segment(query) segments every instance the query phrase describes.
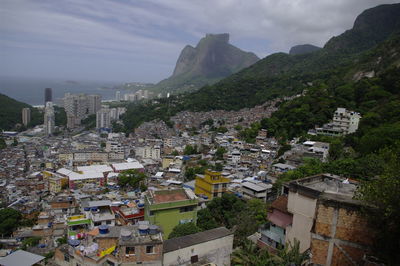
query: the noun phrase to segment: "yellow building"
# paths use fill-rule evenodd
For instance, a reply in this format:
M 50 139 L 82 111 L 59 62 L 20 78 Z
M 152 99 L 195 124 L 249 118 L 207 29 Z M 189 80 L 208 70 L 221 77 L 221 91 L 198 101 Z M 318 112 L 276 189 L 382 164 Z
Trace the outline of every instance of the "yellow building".
M 68 179 L 67 177 L 63 177 L 55 173 L 54 173 L 47 171 L 43 171 L 42 174 L 45 180 L 48 180 L 48 184 L 49 190 L 51 193 L 56 193 L 61 192 L 63 188 L 68 186 Z
M 213 199 L 215 197 L 221 197 L 223 193 L 227 192 L 227 186 L 230 182 L 230 179 L 228 178 L 223 177 L 220 172 L 217 172 L 206 170 L 204 175 L 197 175 L 195 183 L 195 194 L 207 196 L 209 199 Z

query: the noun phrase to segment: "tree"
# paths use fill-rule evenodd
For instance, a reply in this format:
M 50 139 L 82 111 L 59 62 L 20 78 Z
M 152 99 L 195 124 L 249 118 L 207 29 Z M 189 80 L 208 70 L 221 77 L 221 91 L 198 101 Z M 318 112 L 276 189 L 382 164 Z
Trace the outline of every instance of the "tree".
M 9 208 L 4 209 L 0 210 L 0 234 L 8 236 L 11 235 L 14 230 L 18 227 L 19 223 L 19 222 L 22 218 L 22 216 L 20 212 L 16 210 Z
M 201 231 L 201 229 L 195 225 L 196 224 L 190 222 L 190 223 L 179 224 L 173 228 L 172 232 L 169 234 L 168 238 L 170 239 L 187 235 L 193 234 Z
M 63 245 L 61 244 L 66 244 L 67 242 L 67 237 L 65 236 L 61 238 L 56 239 L 58 240 L 57 241 L 58 246 Z
M 0 138 L 0 150 L 6 148 L 7 146 L 7 145 L 4 139 L 2 138 Z
M 202 231 L 209 230 L 215 228 L 216 228 L 219 226 L 215 219 L 214 218 L 212 213 L 211 213 L 209 208 L 204 208 L 206 209 L 201 209 L 197 214 L 197 225 Z
M 15 137 L 14 136 L 12 146 L 17 146 L 18 144 L 17 138 Z
M 214 167 L 214 170 L 220 172 L 223 170 L 223 165 L 220 163 L 216 163 Z
M 234 129 L 237 131 L 240 131 L 244 128 L 240 125 L 235 125 Z
M 225 148 L 223 147 L 218 147 L 215 153 L 215 159 L 218 160 L 223 160 L 223 155 L 227 152 Z
M 122 172 L 121 172 L 118 177 L 118 185 L 123 188 L 129 185 L 131 188 L 136 189 L 140 188 L 140 186 L 146 178 L 146 176 L 144 173 L 140 172 L 137 170 L 127 170 Z
M 197 145 L 192 146 L 190 145 L 186 145 L 184 150 L 184 154 L 186 155 L 190 155 L 197 154 Z
M 260 226 L 266 223 L 267 206 L 264 202 L 258 199 L 252 199 L 247 201 L 244 209 L 240 212 L 238 214 L 237 222 L 235 230 L 234 241 L 235 246 L 240 246 L 246 241 L 248 236 L 249 236 L 258 230 L 259 226 Z
M 39 244 L 39 242 L 41 239 L 41 237 L 33 236 L 35 237 L 30 237 L 23 240 L 22 243 L 22 249 L 25 250 L 30 247 L 33 247 Z
M 330 142 L 329 151 L 329 159 L 332 160 L 336 160 L 340 158 L 343 154 L 343 151 L 344 145 L 341 139 L 335 139 Z
M 303 252 L 300 252 L 300 242 L 295 239 L 294 244 L 289 243 L 285 248 L 278 250 L 277 254 L 273 254 L 269 253 L 266 249 L 261 249 L 256 246 L 250 240 L 246 240 L 241 247 L 235 250 L 232 255 L 232 265 L 241 265 L 245 266 L 250 265 L 281 266 L 294 265 L 298 266 L 303 265 L 308 261 L 309 255 L 307 251 Z
M 390 265 L 400 265 L 400 241 L 399 243 L 400 235 L 400 180 L 399 176 L 400 168 L 400 141 L 397 141 L 393 147 L 384 149 L 380 151 L 380 155 L 384 158 L 385 163 L 383 173 L 376 178 L 363 182 L 357 193 L 357 198 L 365 202 L 367 206 L 364 211 L 371 227 L 376 233 L 376 238 L 374 242 L 374 250 L 377 256 L 385 260 Z

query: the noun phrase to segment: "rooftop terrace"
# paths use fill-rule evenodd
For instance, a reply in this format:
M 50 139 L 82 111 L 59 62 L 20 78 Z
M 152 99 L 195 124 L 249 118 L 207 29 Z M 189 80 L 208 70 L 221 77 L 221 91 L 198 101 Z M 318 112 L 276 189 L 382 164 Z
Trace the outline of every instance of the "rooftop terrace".
M 347 179 L 334 175 L 330 174 L 320 174 L 292 181 L 287 184 L 291 191 L 295 192 L 299 191 L 299 192 L 315 198 L 320 196 L 330 194 L 328 195 L 351 199 L 354 195 L 357 188 L 357 182 L 351 181 Z

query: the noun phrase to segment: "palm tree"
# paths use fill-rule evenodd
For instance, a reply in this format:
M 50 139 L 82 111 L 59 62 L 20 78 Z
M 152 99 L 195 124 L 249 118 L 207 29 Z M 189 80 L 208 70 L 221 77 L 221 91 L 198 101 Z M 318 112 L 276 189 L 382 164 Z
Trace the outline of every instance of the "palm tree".
M 293 245 L 289 242 L 289 247 L 287 246 L 284 248 L 279 250 L 277 254 L 270 254 L 267 250 L 258 248 L 253 242 L 247 240 L 243 243 L 242 247 L 237 249 L 233 252 L 231 261 L 232 265 L 241 266 L 289 266 L 300 266 L 305 264 L 309 258 L 308 252 L 300 252 L 300 243 L 296 238 Z
M 283 260 L 283 265 L 293 265 L 300 266 L 305 264 L 309 259 L 309 253 L 308 251 L 302 252 L 300 252 L 300 241 L 296 239 L 294 239 L 294 243 L 293 246 L 291 242 L 290 241 L 288 246 L 287 244 L 283 249 L 279 250 L 277 256 Z

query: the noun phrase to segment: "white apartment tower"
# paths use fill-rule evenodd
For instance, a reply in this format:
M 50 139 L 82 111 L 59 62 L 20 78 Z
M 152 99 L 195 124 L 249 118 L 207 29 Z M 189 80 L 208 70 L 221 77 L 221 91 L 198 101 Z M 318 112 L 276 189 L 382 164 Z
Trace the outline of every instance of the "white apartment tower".
M 106 108 L 101 108 L 96 114 L 96 127 L 97 129 L 106 128 L 111 128 L 111 124 L 110 109 Z
M 45 134 L 47 135 L 51 135 L 54 133 L 55 121 L 55 115 L 53 106 L 52 102 L 47 102 L 45 107 L 44 118 L 44 124 Z
M 334 114 L 333 119 L 333 125 L 338 128 L 341 128 L 344 134 L 347 134 L 354 133 L 358 128 L 359 123 L 361 116 L 359 113 L 352 111 L 347 110 L 344 108 L 337 108 L 337 109 Z
M 116 91 L 115 100 L 117 101 L 121 101 L 121 92 L 120 91 Z
M 31 112 L 30 108 L 23 108 L 22 111 L 22 122 L 24 126 L 27 126 L 31 120 Z

